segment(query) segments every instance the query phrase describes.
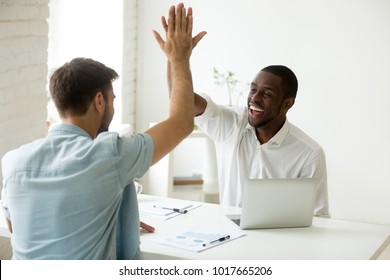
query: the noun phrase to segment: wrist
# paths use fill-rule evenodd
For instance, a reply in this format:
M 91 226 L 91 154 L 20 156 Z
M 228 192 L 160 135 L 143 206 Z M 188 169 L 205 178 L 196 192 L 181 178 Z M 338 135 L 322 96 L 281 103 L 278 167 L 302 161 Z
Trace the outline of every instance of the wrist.
M 185 65 L 189 65 L 189 58 L 169 58 L 169 60 L 168 60 L 171 65 L 181 65 L 181 64 Z

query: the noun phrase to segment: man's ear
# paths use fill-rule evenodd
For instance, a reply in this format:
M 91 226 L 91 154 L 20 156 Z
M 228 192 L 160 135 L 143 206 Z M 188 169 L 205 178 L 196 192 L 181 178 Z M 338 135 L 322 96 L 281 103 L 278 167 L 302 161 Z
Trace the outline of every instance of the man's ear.
M 293 106 L 295 102 L 295 98 L 293 97 L 289 97 L 285 99 L 284 102 L 284 107 L 287 111 L 288 110 Z
M 102 92 L 97 92 L 93 100 L 94 106 L 97 111 L 101 113 L 104 113 L 105 107 L 105 102 L 104 97 Z

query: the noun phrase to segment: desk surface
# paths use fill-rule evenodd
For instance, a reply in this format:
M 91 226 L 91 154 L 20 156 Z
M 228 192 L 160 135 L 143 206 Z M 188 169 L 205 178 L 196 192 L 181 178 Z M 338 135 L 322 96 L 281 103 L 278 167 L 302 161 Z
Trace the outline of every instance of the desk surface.
M 384 249 L 384 244 L 390 235 L 390 226 L 370 224 L 323 218 L 314 218 L 312 226 L 307 228 L 272 229 L 250 230 L 245 230 L 245 236 L 239 238 L 201 252 L 196 253 L 156 243 L 151 240 L 159 235 L 184 230 L 195 225 L 202 224 L 233 230 L 239 229 L 233 223 L 226 218 L 224 214 L 233 214 L 241 212 L 239 207 L 225 207 L 214 204 L 201 203 L 202 206 L 187 213 L 165 221 L 141 217 L 144 222 L 148 223 L 156 228 L 155 233 L 141 233 L 141 250 L 146 253 L 161 255 L 165 258 L 202 259 L 208 260 L 217 259 L 260 259 L 277 260 L 295 259 L 299 260 L 310 259 L 340 260 L 345 259 L 350 260 L 369 259 L 380 254 L 380 250 Z M 170 200 L 170 199 L 145 195 L 139 195 L 139 201 L 147 201 Z M 10 237 L 4 217 L 0 221 L 0 235 Z
M 142 221 L 148 223 L 156 228 L 155 233 L 141 233 L 141 252 L 164 255 L 168 258 L 201 259 L 209 260 L 214 259 L 247 259 L 288 260 L 292 259 L 301 260 L 311 259 L 338 260 L 362 260 L 372 258 L 383 245 L 386 240 L 390 235 L 390 226 L 361 223 L 341 220 L 314 217 L 312 227 L 301 228 L 266 229 L 254 230 L 244 230 L 246 235 L 239 238 L 201 252 L 196 253 L 156 243 L 152 240 L 158 235 L 184 230 L 195 225 L 202 224 L 219 227 L 231 230 L 240 230 L 224 215 L 239 213 L 241 209 L 236 207 L 225 207 L 214 204 L 202 203 L 202 206 L 187 213 L 165 221 L 158 220 L 147 217 L 141 217 Z M 144 195 L 139 195 L 139 202 L 166 200 L 171 199 Z

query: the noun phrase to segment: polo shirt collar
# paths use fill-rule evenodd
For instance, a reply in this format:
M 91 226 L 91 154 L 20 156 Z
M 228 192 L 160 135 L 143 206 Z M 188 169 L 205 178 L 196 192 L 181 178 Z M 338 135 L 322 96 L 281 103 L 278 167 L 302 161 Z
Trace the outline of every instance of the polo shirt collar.
M 54 124 L 50 126 L 49 131 L 49 133 L 61 133 L 65 132 L 65 131 L 69 133 L 70 132 L 72 133 L 81 135 L 86 136 L 90 138 L 89 134 L 81 128 L 77 126 L 72 124 L 62 123 L 57 123 L 59 124 Z
M 286 120 L 284 124 L 280 130 L 266 143 L 265 144 L 265 145 L 269 146 L 278 145 L 276 146 L 281 146 L 286 138 L 288 134 L 290 126 L 290 124 L 286 117 Z M 248 123 L 247 122 L 246 129 L 251 131 L 254 136 L 257 139 L 255 128 Z

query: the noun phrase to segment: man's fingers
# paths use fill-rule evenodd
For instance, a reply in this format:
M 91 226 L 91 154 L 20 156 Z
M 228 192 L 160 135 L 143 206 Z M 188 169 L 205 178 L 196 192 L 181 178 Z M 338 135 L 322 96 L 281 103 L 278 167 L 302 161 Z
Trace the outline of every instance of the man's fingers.
M 172 33 L 174 31 L 175 27 L 175 6 L 171 6 L 169 10 L 168 21 L 168 26 L 167 31 L 168 29 L 169 33 Z
M 165 42 L 157 31 L 153 30 L 153 33 L 156 40 L 160 46 L 161 49 L 164 49 L 164 46 Z
M 206 31 L 203 31 L 201 32 L 194 37 L 192 39 L 192 47 L 194 48 L 198 43 L 207 33 Z
M 141 229 L 142 229 L 148 232 L 154 232 L 155 230 L 155 228 L 151 226 L 140 221 L 140 225 Z
M 187 23 L 186 8 L 184 7 L 182 8 L 181 19 L 181 29 L 185 31 L 186 29 L 187 31 Z
M 168 32 L 168 24 L 165 17 L 163 16 L 162 15 L 161 22 L 162 20 L 162 25 L 164 29 L 165 32 Z
M 206 33 L 199 33 L 191 42 L 192 34 L 192 28 L 193 24 L 192 19 L 192 8 L 188 8 L 188 10 L 185 8 L 183 3 L 179 3 L 176 7 L 172 5 L 169 10 L 167 18 L 162 15 L 161 20 L 162 26 L 166 34 L 165 42 L 159 33 L 153 30 L 154 35 L 160 47 L 164 52 L 167 55 L 168 59 L 174 59 L 178 57 L 178 56 L 188 58 L 191 54 L 192 47 L 192 42 L 198 43 L 205 34 Z
M 181 20 L 182 16 L 182 6 L 179 4 L 177 7 L 176 11 L 175 22 L 175 30 L 181 30 L 181 26 L 182 22 Z
M 187 28 L 186 30 L 188 34 L 192 34 L 193 22 L 193 12 L 191 7 L 188 8 L 187 19 L 186 17 L 187 23 Z

